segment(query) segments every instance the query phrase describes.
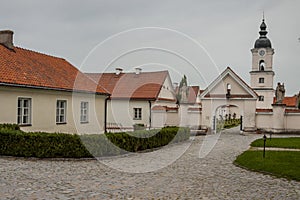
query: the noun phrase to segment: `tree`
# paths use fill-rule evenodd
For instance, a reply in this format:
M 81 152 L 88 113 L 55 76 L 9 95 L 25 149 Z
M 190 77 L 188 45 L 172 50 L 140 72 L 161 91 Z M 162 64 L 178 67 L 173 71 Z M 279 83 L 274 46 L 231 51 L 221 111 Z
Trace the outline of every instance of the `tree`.
M 181 94 L 182 88 L 185 84 L 185 86 L 189 85 L 187 83 L 187 79 L 186 75 L 184 75 L 180 82 L 177 93 L 176 98 L 177 96 L 177 102 L 180 103 L 181 99 Z
M 180 82 L 179 87 L 179 88 L 183 88 L 182 87 L 185 82 L 186 87 L 187 85 L 187 79 L 185 74 Z

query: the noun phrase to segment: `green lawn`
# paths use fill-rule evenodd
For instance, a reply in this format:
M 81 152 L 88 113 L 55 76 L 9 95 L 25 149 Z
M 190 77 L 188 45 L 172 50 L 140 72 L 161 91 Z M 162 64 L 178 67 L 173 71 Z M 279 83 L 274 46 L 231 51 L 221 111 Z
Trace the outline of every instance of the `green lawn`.
M 271 140 L 268 138 L 266 141 L 266 147 L 274 147 L 285 148 L 300 149 L 300 137 L 293 137 L 289 138 L 271 138 Z M 254 147 L 263 147 L 263 139 L 258 139 L 251 143 L 251 146 Z
M 278 177 L 283 177 L 295 180 L 300 181 L 300 152 L 284 151 L 266 151 L 265 158 L 263 158 L 263 151 L 247 151 L 237 157 L 237 159 L 233 162 L 238 165 L 246 168 L 250 170 L 266 173 L 270 173 Z

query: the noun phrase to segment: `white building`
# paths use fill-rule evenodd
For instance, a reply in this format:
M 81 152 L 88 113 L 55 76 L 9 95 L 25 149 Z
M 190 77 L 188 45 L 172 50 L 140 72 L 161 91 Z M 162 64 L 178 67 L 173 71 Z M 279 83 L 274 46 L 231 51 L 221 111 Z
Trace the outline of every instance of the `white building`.
M 109 94 L 106 90 L 99 86 L 87 77 L 76 68 L 64 59 L 13 46 L 13 31 L 0 31 L 0 123 L 12 123 L 19 124 L 22 130 L 27 131 L 61 132 L 68 133 L 100 133 L 104 132 L 105 110 L 105 100 Z
M 292 97 L 285 97 L 281 104 L 275 103 L 274 96 L 274 79 L 273 60 L 274 50 L 267 36 L 266 25 L 263 18 L 260 26 L 259 37 L 255 42 L 254 47 L 251 51 L 252 55 L 252 65 L 250 73 L 251 81 L 249 85 L 238 76 L 229 66 L 202 92 L 199 87 L 185 87 L 183 101 L 177 99 L 168 71 L 143 72 L 138 67 L 135 72 L 125 73 L 118 67 L 115 73 L 93 73 L 83 74 L 64 59 L 51 56 L 13 46 L 13 31 L 0 31 L 0 123 L 17 123 L 26 131 L 39 131 L 77 133 L 91 133 L 109 131 L 120 131 L 132 130 L 134 125 L 140 124 L 149 129 L 167 126 L 180 126 L 199 127 L 212 130 L 216 129 L 216 120 L 220 117 L 226 115 L 234 116 L 242 121 L 241 129 L 245 131 L 267 130 L 273 132 L 295 132 L 300 130 L 300 123 L 299 94 Z
M 117 68 L 115 73 L 87 73 L 87 75 L 101 86 L 108 90 L 111 95 L 107 103 L 107 127 L 108 131 L 119 131 L 132 130 L 134 124 L 141 124 L 148 128 L 163 127 L 167 125 L 171 121 L 173 125 L 177 125 L 177 116 L 178 118 L 177 110 L 176 97 L 168 71 L 146 72 L 142 72 L 140 68 L 137 68 L 135 72 L 124 73 L 121 68 Z M 168 115 L 163 114 L 159 111 L 163 110 L 161 109 L 171 111 Z
M 202 126 L 214 130 L 217 118 L 223 111 L 226 112 L 226 108 L 234 109 L 234 111 L 237 115 L 242 117 L 242 130 L 247 131 L 265 130 L 272 132 L 299 132 L 300 128 L 299 120 L 300 122 L 299 95 L 295 95 L 294 97 L 285 97 L 282 104 L 275 103 L 274 94 L 274 81 L 273 60 L 274 50 L 272 47 L 271 42 L 267 37 L 266 25 L 263 18 L 260 28 L 259 37 L 255 42 L 254 47 L 255 48 L 251 49 L 252 55 L 252 68 L 250 72 L 251 81 L 250 86 L 246 83 L 229 67 L 207 87 L 201 95 L 202 110 L 201 117 Z

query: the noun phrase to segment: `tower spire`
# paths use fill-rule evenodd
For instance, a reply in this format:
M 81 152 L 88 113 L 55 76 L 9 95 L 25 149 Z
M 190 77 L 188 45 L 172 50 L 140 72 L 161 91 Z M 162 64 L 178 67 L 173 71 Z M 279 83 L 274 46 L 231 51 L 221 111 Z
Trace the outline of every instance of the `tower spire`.
M 266 37 L 266 36 L 268 32 L 266 30 L 267 27 L 264 21 L 265 19 L 264 20 L 264 16 L 263 14 L 262 24 L 261 22 L 260 28 L 259 35 L 260 33 L 260 38 Z

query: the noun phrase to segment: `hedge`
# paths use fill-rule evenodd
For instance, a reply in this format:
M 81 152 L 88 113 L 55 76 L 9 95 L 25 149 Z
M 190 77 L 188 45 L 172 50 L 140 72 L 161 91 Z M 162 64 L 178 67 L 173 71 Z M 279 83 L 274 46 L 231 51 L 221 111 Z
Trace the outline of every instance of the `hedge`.
M 114 133 L 82 135 L 59 133 L 29 132 L 22 132 L 17 125 L 7 124 L 6 125 L 0 124 L 0 155 L 12 156 L 46 158 L 86 158 L 118 155 L 130 152 L 134 152 L 161 147 L 171 143 L 184 141 L 188 139 L 190 135 L 190 131 L 188 128 L 168 127 L 158 130 L 142 130 L 131 132 Z

